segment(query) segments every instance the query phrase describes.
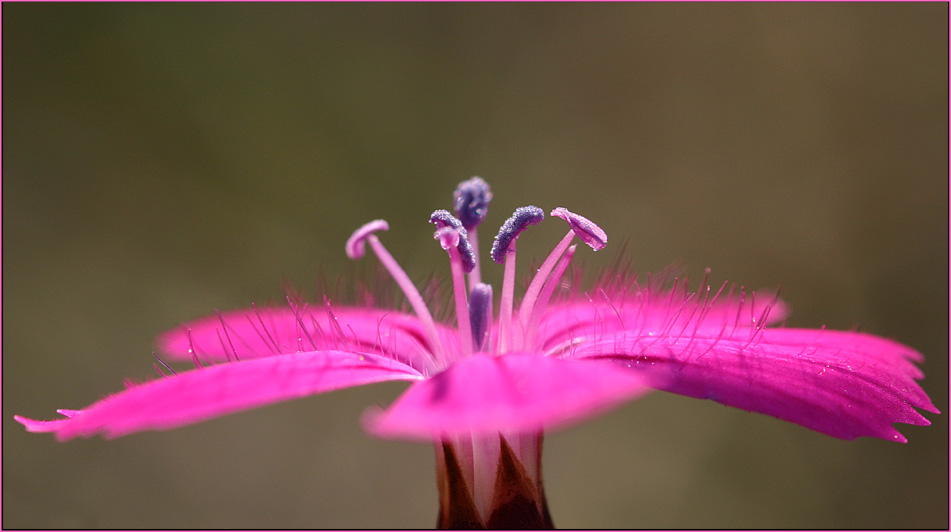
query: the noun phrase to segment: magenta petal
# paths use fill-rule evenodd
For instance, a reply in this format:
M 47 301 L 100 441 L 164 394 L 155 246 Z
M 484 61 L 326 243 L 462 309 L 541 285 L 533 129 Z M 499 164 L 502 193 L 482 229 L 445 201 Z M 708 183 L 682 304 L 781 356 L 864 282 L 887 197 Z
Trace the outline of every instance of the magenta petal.
M 284 307 L 258 308 L 231 311 L 193 321 L 161 335 L 158 339 L 160 349 L 174 358 L 188 360 L 192 358 L 191 349 L 204 361 L 241 360 L 306 351 L 325 350 L 347 350 L 373 353 L 415 365 L 431 348 L 423 327 L 415 317 L 392 311 L 346 307 L 334 307 L 331 311 L 324 307 L 313 308 L 303 305 L 297 308 Z
M 536 432 L 553 429 L 597 414 L 649 391 L 646 376 L 618 369 L 604 362 L 556 359 L 533 353 L 514 353 L 497 357 L 485 354 L 479 354 L 460 361 L 445 371 L 427 380 L 415 383 L 386 411 L 368 411 L 364 419 L 368 431 L 381 437 L 431 440 L 442 435 L 494 435 L 500 432 Z
M 938 412 L 916 381 L 922 373 L 911 361 L 921 359 L 921 355 L 910 348 L 896 342 L 860 333 L 816 330 L 784 329 L 749 330 L 724 331 L 724 336 L 693 336 L 657 338 L 615 338 L 577 346 L 571 356 L 613 359 L 626 366 L 664 372 L 669 378 L 660 388 L 674 393 L 714 400 L 723 404 L 780 418 L 835 437 L 851 440 L 861 435 L 903 442 L 907 440 L 892 426 L 896 422 L 917 425 L 931 424 L 915 408 Z
M 70 419 L 50 420 L 51 421 L 34 420 L 17 415 L 15 415 L 14 419 L 25 427 L 28 432 L 38 433 L 49 432 L 55 432 L 61 428 Z
M 236 363 L 228 363 L 197 369 L 129 388 L 106 398 L 81 411 L 62 411 L 74 414 L 68 419 L 44 422 L 20 417 L 15 418 L 31 432 L 55 432 L 59 440 L 67 440 L 78 436 L 87 437 L 100 433 L 112 438 L 143 430 L 164 430 L 272 403 L 348 387 L 391 380 L 415 380 L 423 377 L 419 372 L 406 365 L 380 356 L 339 351 L 319 351 L 264 358 Z
M 551 304 L 543 315 L 538 325 L 538 339 L 546 351 L 583 337 L 589 339 L 594 336 L 608 337 L 617 332 L 634 333 L 645 336 L 687 335 L 710 332 L 717 334 L 725 328 L 733 329 L 774 324 L 786 319 L 789 313 L 787 305 L 768 290 L 750 293 L 741 297 L 724 289 L 717 298 L 718 287 L 698 294 L 686 295 L 680 290 L 655 293 L 645 289 L 624 293 L 595 293 L 589 298 Z
M 14 419 L 25 427 L 28 432 L 38 433 L 49 432 L 55 432 L 66 422 L 72 417 L 82 411 L 63 409 L 58 409 L 57 413 L 63 415 L 66 419 L 53 420 L 49 421 L 34 420 L 17 415 L 14 416 Z

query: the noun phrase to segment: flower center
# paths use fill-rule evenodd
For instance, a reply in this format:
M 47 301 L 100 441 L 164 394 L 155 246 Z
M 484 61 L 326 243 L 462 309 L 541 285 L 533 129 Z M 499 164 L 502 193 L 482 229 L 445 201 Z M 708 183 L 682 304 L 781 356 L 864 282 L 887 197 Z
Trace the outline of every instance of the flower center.
M 474 255 L 478 257 L 479 251 L 478 246 L 477 227 L 484 219 L 488 212 L 488 206 L 493 196 L 489 186 L 484 180 L 478 177 L 474 177 L 460 183 L 454 192 L 454 212 L 468 232 Z M 469 274 L 469 286 L 470 290 L 481 282 L 480 266 L 477 261 L 474 268 Z
M 516 315 L 514 311 L 514 289 L 516 266 L 516 241 L 523 230 L 544 220 L 544 211 L 536 206 L 519 207 L 502 225 L 493 243 L 490 254 L 493 261 L 504 265 L 503 281 L 496 344 L 492 344 L 493 296 L 492 286 L 481 283 L 478 250 L 477 226 L 485 219 L 492 194 L 487 183 L 479 177 L 460 183 L 454 194 L 455 216 L 445 210 L 435 210 L 429 218 L 437 227 L 434 237 L 449 256 L 457 321 L 459 349 L 447 349 L 424 300 L 405 272 L 374 233 L 390 229 L 386 221 L 380 220 L 369 222 L 355 231 L 346 243 L 346 254 L 353 260 L 363 257 L 367 243 L 403 292 L 426 332 L 433 369 L 442 370 L 459 357 L 466 357 L 475 352 L 491 352 L 497 355 L 514 350 L 529 348 L 534 340 L 535 326 L 576 251 L 576 246 L 570 244 L 576 235 L 596 252 L 607 245 L 607 234 L 591 220 L 560 207 L 553 210 L 550 215 L 566 220 L 570 229 L 544 261 L 527 288 Z M 469 291 L 465 289 L 468 274 Z

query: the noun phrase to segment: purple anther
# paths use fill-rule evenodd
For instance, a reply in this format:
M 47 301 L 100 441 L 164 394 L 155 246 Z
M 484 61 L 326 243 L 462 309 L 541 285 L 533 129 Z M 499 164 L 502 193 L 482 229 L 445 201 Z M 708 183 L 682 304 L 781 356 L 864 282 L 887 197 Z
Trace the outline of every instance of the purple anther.
M 569 225 L 572 231 L 585 243 L 595 251 L 603 249 L 607 243 L 607 235 L 599 226 L 590 220 L 577 214 L 573 213 L 562 207 L 558 207 L 551 212 L 551 216 L 555 216 L 564 219 Z
M 429 221 L 436 224 L 438 228 L 448 227 L 457 230 L 458 234 L 458 243 L 457 248 L 462 259 L 463 269 L 466 273 L 470 272 L 475 268 L 476 262 L 476 258 L 474 252 L 468 239 L 468 234 L 461 221 L 445 210 L 440 209 L 433 212 Z
M 350 237 L 346 243 L 345 248 L 346 253 L 349 258 L 354 260 L 362 258 L 365 253 L 365 240 L 370 236 L 377 231 L 386 231 L 389 229 L 388 224 L 385 220 L 379 219 L 365 224 L 355 231 Z
M 528 225 L 537 225 L 544 217 L 544 212 L 541 208 L 534 206 L 524 206 L 516 209 L 511 217 L 506 220 L 500 229 L 498 234 L 495 238 L 490 254 L 493 260 L 499 264 L 503 263 L 505 255 L 508 251 L 511 244 Z
M 492 286 L 484 283 L 478 283 L 472 289 L 470 293 L 468 304 L 469 313 L 474 350 L 478 352 L 488 350 L 489 337 L 488 333 L 491 327 L 492 316 L 493 294 Z
M 471 179 L 461 182 L 454 192 L 454 209 L 463 226 L 469 230 L 479 225 L 487 214 L 489 204 L 493 196 L 488 183 L 479 177 L 472 177 Z

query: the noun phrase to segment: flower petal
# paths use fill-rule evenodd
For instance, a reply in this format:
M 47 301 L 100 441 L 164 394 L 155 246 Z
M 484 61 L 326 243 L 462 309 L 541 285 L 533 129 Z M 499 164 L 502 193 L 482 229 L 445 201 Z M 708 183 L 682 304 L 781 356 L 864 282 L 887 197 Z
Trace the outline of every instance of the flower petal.
M 514 353 L 501 356 L 478 354 L 460 361 L 445 371 L 427 380 L 415 383 L 386 411 L 368 411 L 364 419 L 367 430 L 381 437 L 429 440 L 445 435 L 496 435 L 500 432 L 536 432 L 555 428 L 596 415 L 623 402 L 639 396 L 648 391 L 648 380 L 646 376 L 620 370 L 603 362 L 576 360 L 559 360 L 533 353 Z
M 645 336 L 659 336 L 711 332 L 715 335 L 726 327 L 730 329 L 745 328 L 779 323 L 789 315 L 788 306 L 773 293 L 764 291 L 739 296 L 732 293 L 716 295 L 717 289 L 704 289 L 701 294 L 684 294 L 683 290 L 666 291 L 655 293 L 645 287 L 629 293 L 619 293 L 615 290 L 593 294 L 591 298 L 578 298 L 549 305 L 539 322 L 535 338 L 546 352 L 569 346 L 582 340 L 592 340 L 609 337 L 618 332 L 635 333 Z
M 59 440 L 67 440 L 78 436 L 87 437 L 100 433 L 112 438 L 144 430 L 164 430 L 272 403 L 363 384 L 393 380 L 415 380 L 423 378 L 420 373 L 407 365 L 380 356 L 339 351 L 316 351 L 222 364 L 180 373 L 175 376 L 149 382 L 110 396 L 81 411 L 72 412 L 70 419 L 43 422 L 17 416 L 17 420 L 32 432 L 55 432 Z
M 653 338 L 618 335 L 611 339 L 577 345 L 570 356 L 584 358 L 610 358 L 625 366 L 664 372 L 669 378 L 659 388 L 674 393 L 712 400 L 731 406 L 780 418 L 835 437 L 850 440 L 862 435 L 903 442 L 907 441 L 892 425 L 897 422 L 918 425 L 931 424 L 915 408 L 938 412 L 916 380 L 922 377 L 921 371 L 910 361 L 922 359 L 920 354 L 902 344 L 862 333 L 795 329 L 740 329 L 735 331 L 723 330 L 721 336 L 705 335 Z
M 40 421 L 34 420 L 17 415 L 14 416 L 14 419 L 25 427 L 28 432 L 40 433 L 47 432 L 55 432 L 67 421 L 76 414 L 80 412 L 76 410 L 59 409 L 56 411 L 67 419 L 47 421 Z
M 240 360 L 307 351 L 340 349 L 373 353 L 420 367 L 419 363 L 431 349 L 421 322 L 413 316 L 393 311 L 344 307 L 330 309 L 326 307 L 314 308 L 303 305 L 297 309 L 289 307 L 256 308 L 231 311 L 193 321 L 161 335 L 158 339 L 160 349 L 175 358 L 190 360 L 194 351 L 200 358 L 213 361 Z

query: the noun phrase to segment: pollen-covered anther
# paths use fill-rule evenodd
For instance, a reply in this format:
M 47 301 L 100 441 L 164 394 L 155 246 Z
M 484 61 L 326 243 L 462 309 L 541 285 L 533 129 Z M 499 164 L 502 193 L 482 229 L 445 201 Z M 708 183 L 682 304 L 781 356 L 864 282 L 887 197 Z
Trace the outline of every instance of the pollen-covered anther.
M 379 219 L 366 223 L 355 231 L 346 242 L 345 249 L 348 258 L 355 260 L 362 258 L 365 253 L 365 243 L 366 239 L 378 231 L 386 231 L 390 228 L 385 220 Z
M 463 269 L 467 273 L 472 271 L 475 267 L 476 263 L 476 257 L 468 238 L 468 234 L 461 221 L 445 210 L 437 210 L 432 213 L 429 222 L 437 224 L 438 230 L 434 236 L 439 240 L 444 249 L 448 249 L 453 246 L 457 248 L 462 261 Z M 455 239 L 455 243 L 447 246 L 445 243 L 445 238 Z M 459 236 L 453 237 L 444 229 L 449 229 L 449 231 Z
M 551 216 L 562 218 L 568 223 L 571 229 L 581 240 L 595 251 L 603 249 L 607 243 L 607 235 L 599 226 L 590 220 L 580 215 L 573 213 L 562 207 L 558 207 L 551 212 Z
M 464 227 L 469 230 L 479 225 L 487 215 L 488 206 L 492 199 L 493 195 L 487 182 L 479 177 L 472 177 L 471 179 L 461 182 L 454 192 L 454 210 Z
M 525 228 L 529 225 L 535 225 L 544 219 L 544 212 L 541 208 L 534 206 L 527 206 L 517 208 L 511 217 L 506 220 L 500 229 L 498 234 L 495 238 L 490 254 L 493 260 L 497 263 L 503 263 L 505 255 L 509 250 L 512 243 Z

